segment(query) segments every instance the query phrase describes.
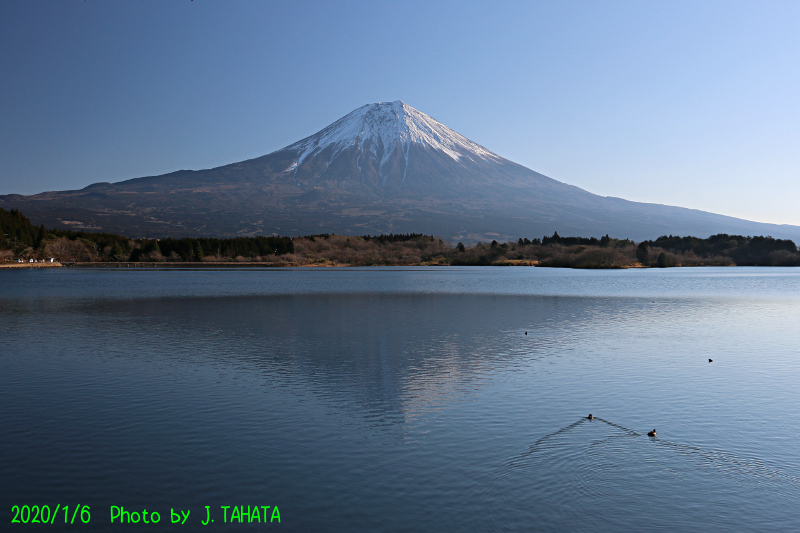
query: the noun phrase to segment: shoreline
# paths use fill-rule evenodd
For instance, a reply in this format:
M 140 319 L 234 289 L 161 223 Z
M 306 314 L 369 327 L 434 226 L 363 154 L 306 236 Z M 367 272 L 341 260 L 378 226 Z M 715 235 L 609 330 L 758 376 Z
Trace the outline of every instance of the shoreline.
M 48 263 L 42 262 L 36 263 L 0 263 L 0 269 L 23 269 L 46 268 L 63 268 L 66 266 L 59 262 Z
M 199 262 L 106 262 L 0 263 L 0 269 L 36 269 L 59 268 L 98 269 L 236 269 L 259 268 L 340 268 L 399 267 L 441 267 L 482 266 L 515 267 L 563 268 L 582 270 L 620 270 L 658 268 L 660 267 L 643 266 L 640 262 L 629 265 L 601 266 L 588 266 L 582 267 L 554 265 L 542 265 L 540 261 L 532 260 L 509 260 L 488 265 L 450 264 L 438 262 L 400 263 L 387 264 L 342 263 L 333 261 L 300 263 L 292 262 L 227 262 L 221 261 Z M 735 267 L 741 265 L 696 265 L 674 266 L 666 268 L 686 268 L 710 266 L 718 266 Z
M 543 265 L 538 261 L 509 261 L 487 265 L 470 265 L 448 264 L 434 262 L 378 264 L 340 263 L 335 262 L 317 263 L 296 263 L 288 262 L 284 263 L 268 262 L 88 262 L 40 263 L 0 264 L 0 269 L 68 268 L 89 269 L 225 269 L 268 268 L 340 268 L 399 267 L 442 267 L 483 266 L 516 267 L 563 268 L 582 270 L 620 270 L 658 268 L 636 264 L 621 266 L 603 266 L 581 267 Z M 739 265 L 686 265 L 667 268 L 687 268 L 709 266 L 720 266 L 735 267 Z

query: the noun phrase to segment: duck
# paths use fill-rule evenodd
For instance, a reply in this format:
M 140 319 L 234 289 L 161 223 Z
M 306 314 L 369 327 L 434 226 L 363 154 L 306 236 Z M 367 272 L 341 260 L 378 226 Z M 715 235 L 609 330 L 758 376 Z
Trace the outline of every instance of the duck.
M 654 429 L 646 434 L 649 436 L 650 437 L 656 437 L 656 429 Z
M 709 363 L 713 362 L 713 359 L 709 358 L 708 361 Z
M 591 414 L 590 414 L 585 418 L 592 420 L 594 419 L 593 415 Z

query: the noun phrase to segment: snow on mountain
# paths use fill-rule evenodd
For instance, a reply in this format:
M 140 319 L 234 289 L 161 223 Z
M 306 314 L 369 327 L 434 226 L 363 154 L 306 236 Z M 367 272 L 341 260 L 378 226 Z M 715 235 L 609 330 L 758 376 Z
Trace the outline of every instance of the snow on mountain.
M 267 234 L 310 235 L 323 232 L 356 235 L 388 233 L 421 233 L 441 235 L 455 242 L 488 241 L 559 234 L 649 239 L 668 234 L 704 237 L 718 233 L 770 236 L 800 240 L 800 227 L 761 224 L 688 209 L 602 197 L 555 180 L 503 158 L 400 101 L 364 105 L 307 138 L 266 155 L 210 169 L 175 172 L 112 183 L 98 183 L 78 191 L 54 191 L 32 196 L 0 195 L 0 208 L 19 209 L 37 224 L 62 229 L 89 228 L 135 236 L 225 236 Z
M 429 116 L 398 100 L 390 103 L 384 102 L 366 105 L 353 111 L 317 133 L 278 151 L 299 151 L 296 159 L 285 171 L 295 170 L 304 162 L 331 148 L 330 162 L 348 148 L 356 148 L 359 152 L 359 160 L 366 156 L 371 156 L 377 160 L 380 168 L 392 157 L 398 146 L 404 156 L 407 168 L 409 153 L 412 146 L 434 150 L 445 154 L 457 162 L 464 158 L 474 161 L 500 162 L 502 158 L 489 150 L 473 142 Z

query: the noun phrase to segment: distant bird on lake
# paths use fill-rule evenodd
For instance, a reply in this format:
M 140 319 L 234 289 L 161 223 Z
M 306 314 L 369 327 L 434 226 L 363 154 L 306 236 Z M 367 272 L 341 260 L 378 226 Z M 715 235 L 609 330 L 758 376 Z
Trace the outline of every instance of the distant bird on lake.
M 591 414 L 589 414 L 586 418 L 591 420 L 594 419 L 593 415 Z
M 649 436 L 650 437 L 656 437 L 656 429 L 654 429 L 646 434 Z
M 713 359 L 709 358 L 708 361 L 709 363 L 713 362 Z
M 525 333 L 526 337 L 528 334 L 527 330 Z

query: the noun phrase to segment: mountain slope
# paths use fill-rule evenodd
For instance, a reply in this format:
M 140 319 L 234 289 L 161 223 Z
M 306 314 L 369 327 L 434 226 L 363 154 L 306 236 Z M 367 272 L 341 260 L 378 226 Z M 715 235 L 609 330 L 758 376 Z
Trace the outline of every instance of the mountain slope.
M 605 234 L 636 239 L 654 238 L 663 234 L 688 234 L 704 237 L 715 233 L 758 234 L 800 240 L 800 227 L 761 224 L 694 210 L 602 197 L 557 181 L 505 159 L 402 102 L 364 105 L 310 137 L 264 156 L 199 172 L 187 170 L 113 183 L 97 183 L 76 191 L 49 192 L 30 196 L 0 195 L 0 208 L 18 208 L 37 224 L 111 231 L 134 236 L 222 236 L 268 234 L 296 235 L 322 233 L 363 234 L 390 233 L 432 233 L 454 240 L 468 241 L 540 236 L 558 231 L 563 235 L 597 236 Z

